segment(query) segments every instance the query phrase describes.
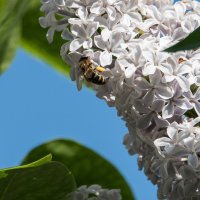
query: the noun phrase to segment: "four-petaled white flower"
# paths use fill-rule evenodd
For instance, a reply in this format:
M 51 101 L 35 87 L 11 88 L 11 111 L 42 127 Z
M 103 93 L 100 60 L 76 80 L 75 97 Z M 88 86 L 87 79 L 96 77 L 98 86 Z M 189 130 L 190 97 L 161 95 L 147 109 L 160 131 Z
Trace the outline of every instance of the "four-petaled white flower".
M 191 66 L 188 65 L 184 63 L 180 63 L 180 64 L 172 56 L 167 59 L 167 63 L 163 64 L 164 65 L 159 67 L 159 68 L 163 73 L 164 74 L 163 78 L 163 82 L 169 83 L 175 80 L 179 85 L 184 92 L 187 92 L 189 90 L 189 86 L 190 86 L 189 82 L 186 77 L 191 71 Z
M 93 44 L 91 43 L 93 42 L 91 36 L 94 34 L 98 27 L 98 23 L 96 21 L 85 26 L 83 25 L 76 25 L 76 24 L 72 26 L 72 30 L 71 31 L 75 38 L 70 44 L 70 47 L 69 49 L 72 53 L 81 47 L 83 47 L 84 49 L 88 49 L 91 48 Z
M 159 149 L 160 154 L 163 156 L 170 156 L 175 157 L 178 155 L 180 159 L 182 156 L 186 156 L 189 152 L 185 146 L 184 148 L 183 141 L 186 137 L 187 139 L 189 135 L 188 133 L 183 131 L 179 131 L 179 127 L 177 123 L 173 122 L 167 129 L 167 133 L 168 137 L 163 137 L 155 140 L 154 142 L 155 146 Z
M 105 12 L 107 13 L 109 18 L 111 19 L 109 20 L 115 20 L 116 15 L 117 13 L 116 14 L 116 10 L 113 6 L 113 4 L 117 1 L 115 0 L 100 0 L 96 1 L 92 6 L 90 10 L 92 14 L 93 13 L 97 15 L 101 15 L 105 13 Z
M 180 88 L 176 83 L 173 88 L 173 97 L 169 99 L 166 100 L 167 103 L 166 104 L 163 108 L 162 113 L 163 118 L 165 119 L 173 117 L 174 114 L 177 107 L 183 110 L 183 112 L 187 112 L 185 111 L 192 109 L 192 106 L 188 99 L 183 97 L 183 94 Z
M 161 112 L 164 105 L 164 101 L 162 100 L 156 100 L 151 104 L 153 105 L 148 105 L 148 107 L 146 107 L 145 103 L 142 103 L 142 101 L 136 100 L 135 101 L 135 107 L 136 109 L 141 115 L 138 121 L 138 128 L 145 129 L 149 127 L 152 123 L 155 123 L 158 128 L 162 127 L 166 127 L 170 124 L 167 121 L 160 116 L 160 112 Z
M 194 108 L 198 116 L 200 116 L 200 101 L 199 103 L 200 99 L 200 88 L 199 87 L 195 93 L 193 95 L 191 91 L 189 91 L 185 93 L 182 94 L 189 100 L 189 101 Z
M 167 99 L 171 98 L 173 94 L 171 89 L 166 83 L 162 83 L 161 80 L 162 80 L 162 76 L 160 72 L 160 71 L 157 70 L 154 74 L 149 76 L 149 82 L 145 79 L 141 77 L 136 78 L 135 82 L 136 86 L 145 92 L 146 92 L 145 96 L 143 97 L 143 101 L 144 101 L 146 105 L 151 105 L 156 96 L 158 96 L 163 99 Z
M 109 38 L 107 41 L 104 41 L 102 37 L 103 36 L 95 36 L 94 39 L 95 44 L 99 49 L 103 50 L 100 55 L 100 64 L 103 66 L 109 65 L 111 64 L 113 59 L 112 56 L 119 57 L 124 54 L 125 51 L 126 53 L 126 50 L 122 49 L 121 46 L 124 43 L 123 38 L 121 33 L 113 33 Z

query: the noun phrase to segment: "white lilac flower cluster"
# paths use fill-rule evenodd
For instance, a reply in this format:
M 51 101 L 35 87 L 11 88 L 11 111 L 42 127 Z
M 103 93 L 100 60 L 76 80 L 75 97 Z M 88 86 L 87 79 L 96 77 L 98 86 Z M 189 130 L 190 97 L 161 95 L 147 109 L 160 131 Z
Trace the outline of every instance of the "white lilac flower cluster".
M 72 198 L 74 200 L 121 200 L 120 190 L 116 189 L 109 190 L 107 189 L 102 189 L 101 186 L 97 185 L 92 185 L 88 187 L 86 185 L 82 185 L 84 186 L 79 187 L 76 191 L 71 194 L 70 198 Z
M 119 115 L 125 120 L 129 131 L 124 138 L 124 143 L 130 154 L 138 154 L 138 164 L 152 182 L 158 186 L 158 199 L 181 200 L 188 200 L 200 198 L 200 112 L 200 50 L 193 50 L 174 53 L 167 53 L 162 50 L 176 43 L 200 26 L 200 2 L 193 0 L 183 0 L 175 3 L 171 0 L 42 0 L 41 10 L 46 14 L 40 18 L 41 27 L 48 28 L 47 37 L 49 42 L 53 41 L 54 31 L 62 31 L 61 37 L 67 42 L 61 47 L 61 55 L 64 61 L 71 65 L 71 78 L 77 82 L 78 89 L 80 89 L 84 79 L 79 67 L 79 61 L 82 56 L 89 57 L 95 65 L 101 65 L 107 69 L 102 74 L 108 77 L 105 85 L 97 85 L 90 83 L 97 92 L 97 97 L 105 99 L 109 106 L 115 106 Z

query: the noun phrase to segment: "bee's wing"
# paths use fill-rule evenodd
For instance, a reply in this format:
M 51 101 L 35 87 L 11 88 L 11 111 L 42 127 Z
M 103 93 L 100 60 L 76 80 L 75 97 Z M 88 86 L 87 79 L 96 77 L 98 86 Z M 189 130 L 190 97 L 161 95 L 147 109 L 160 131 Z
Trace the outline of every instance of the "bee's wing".
M 78 91 L 79 90 L 80 91 L 82 87 L 82 83 L 84 78 L 83 75 L 79 75 L 81 76 L 77 77 L 76 82 Z

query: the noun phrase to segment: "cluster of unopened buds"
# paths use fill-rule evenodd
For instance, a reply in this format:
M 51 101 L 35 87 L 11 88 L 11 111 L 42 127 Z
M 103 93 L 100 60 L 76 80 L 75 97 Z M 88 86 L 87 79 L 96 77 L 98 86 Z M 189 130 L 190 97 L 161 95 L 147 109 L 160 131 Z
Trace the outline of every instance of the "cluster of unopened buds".
M 185 0 L 174 2 L 170 0 L 42 0 L 41 10 L 46 14 L 40 20 L 41 27 L 48 28 L 47 37 L 48 41 L 52 43 L 55 30 L 62 32 L 61 36 L 65 42 L 61 48 L 60 54 L 65 62 L 71 66 L 71 80 L 76 80 L 78 89 L 81 89 L 82 81 L 96 89 L 97 97 L 104 99 L 110 106 L 115 106 L 119 114 L 126 122 L 129 132 L 124 138 L 124 144 L 130 154 L 138 154 L 138 164 L 152 182 L 158 186 L 158 199 L 179 200 L 188 200 L 200 198 L 200 86 L 200 49 L 173 53 L 168 53 L 163 50 L 184 38 L 200 26 L 200 5 L 199 1 Z M 80 64 L 82 60 L 88 61 Z M 100 65 L 102 70 L 97 70 Z

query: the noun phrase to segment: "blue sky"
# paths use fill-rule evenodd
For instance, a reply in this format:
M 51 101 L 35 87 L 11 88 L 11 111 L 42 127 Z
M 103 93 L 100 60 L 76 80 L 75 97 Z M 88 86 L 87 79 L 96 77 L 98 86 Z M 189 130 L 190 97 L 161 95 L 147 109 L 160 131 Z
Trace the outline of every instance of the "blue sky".
M 91 148 L 99 153 L 113 163 L 122 173 L 133 190 L 138 200 L 156 200 L 156 187 L 151 184 L 144 175 L 143 172 L 139 172 L 137 166 L 136 156 L 133 157 L 129 156 L 125 148 L 122 144 L 123 137 L 127 130 L 124 122 L 118 117 L 114 108 L 108 107 L 104 101 L 97 99 L 94 92 L 84 88 L 78 93 L 75 83 L 55 71 L 43 62 L 26 53 L 22 50 L 18 49 L 16 56 L 12 63 L 10 68 L 1 76 L 0 81 L 1 104 L 0 105 L 0 119 L 1 123 L 0 130 L 1 137 L 0 144 L 0 168 L 3 168 L 18 165 L 23 158 L 31 149 L 40 144 L 53 139 L 60 138 L 68 138 L 79 142 Z M 87 125 L 90 120 L 90 126 Z

